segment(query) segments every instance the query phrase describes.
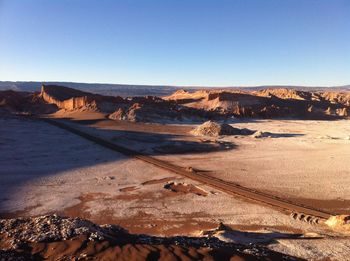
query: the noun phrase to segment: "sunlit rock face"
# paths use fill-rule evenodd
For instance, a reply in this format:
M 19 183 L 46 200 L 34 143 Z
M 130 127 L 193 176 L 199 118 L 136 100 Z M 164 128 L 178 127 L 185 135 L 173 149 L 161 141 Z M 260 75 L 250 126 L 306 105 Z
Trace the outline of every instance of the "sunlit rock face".
M 180 90 L 163 99 L 174 101 L 184 106 L 193 108 L 202 109 L 208 111 L 215 111 L 225 115 L 232 115 L 236 117 L 250 117 L 265 118 L 288 117 L 316 118 L 329 117 L 348 117 L 350 102 L 350 93 L 346 92 L 312 92 L 281 88 L 282 89 L 265 89 L 257 91 L 227 90 L 202 90 L 193 92 L 189 92 L 184 90 Z
M 42 97 L 44 101 L 51 104 L 55 104 L 58 108 L 62 109 L 71 110 L 84 109 L 105 111 L 111 112 L 114 108 L 113 104 L 118 103 L 124 102 L 124 99 L 120 97 L 104 96 L 90 93 L 66 87 L 53 85 L 42 85 L 40 96 Z

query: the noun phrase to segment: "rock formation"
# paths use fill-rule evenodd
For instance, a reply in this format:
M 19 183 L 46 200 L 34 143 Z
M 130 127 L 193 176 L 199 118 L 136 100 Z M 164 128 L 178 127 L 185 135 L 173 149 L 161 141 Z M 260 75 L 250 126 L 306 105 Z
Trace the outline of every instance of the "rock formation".
M 286 260 L 289 256 L 268 249 L 263 246 L 234 243 L 222 241 L 214 236 L 208 235 L 204 237 L 191 237 L 185 236 L 163 237 L 140 234 L 131 234 L 119 226 L 111 225 L 98 225 L 80 218 L 66 218 L 55 215 L 51 215 L 28 218 L 6 219 L 0 219 L 0 260 L 125 260 L 158 260 L 159 256 L 171 260 L 178 260 L 199 259 L 212 260 L 218 256 L 225 260 L 239 260 L 244 259 L 255 260 Z
M 339 117 L 348 117 L 348 113 L 350 108 L 350 93 L 342 92 L 313 92 L 301 91 L 290 89 L 263 89 L 265 90 L 253 91 L 229 90 L 212 90 L 189 92 L 182 90 L 178 91 L 171 95 L 163 98 L 175 102 L 184 106 L 209 111 L 216 112 L 222 115 L 238 117 L 258 117 L 263 118 L 286 117 L 312 118 Z
M 34 114 L 51 113 L 56 112 L 57 108 L 55 105 L 48 104 L 35 93 L 18 92 L 10 90 L 8 91 L 0 91 L 0 109 L 12 113 Z
M 59 109 L 71 110 L 84 109 L 93 110 L 112 111 L 115 103 L 119 103 L 124 101 L 124 99 L 120 97 L 104 96 L 90 93 L 66 87 L 53 85 L 42 85 L 42 87 L 40 95 L 46 103 L 55 104 Z
M 148 122 L 155 122 L 178 121 L 185 120 L 189 118 L 194 119 L 194 118 L 201 119 L 207 115 L 208 113 L 202 110 L 180 106 L 175 102 L 165 100 L 155 96 L 135 97 L 125 98 L 99 95 L 81 91 L 66 87 L 51 85 L 43 85 L 40 96 L 44 101 L 50 104 L 55 104 L 58 108 L 69 111 L 73 111 L 78 110 L 83 111 L 87 110 L 92 111 L 97 111 L 108 114 L 108 118 L 115 120 L 122 120 Z
M 221 120 L 234 117 L 247 117 L 264 118 L 291 117 L 315 119 L 332 118 L 349 118 L 350 104 L 350 93 L 344 92 L 311 92 L 288 89 L 267 89 L 256 91 L 226 90 L 200 90 L 193 92 L 180 90 L 169 96 L 161 98 L 152 96 L 123 98 L 119 97 L 99 95 L 61 86 L 49 85 L 43 85 L 40 94 L 34 93 L 23 93 L 11 91 L 0 91 L 0 108 L 4 108 L 10 111 L 36 113 L 51 113 L 58 109 L 69 111 L 98 111 L 106 114 L 110 119 L 119 120 L 152 122 L 193 121 L 201 121 L 210 119 Z
M 227 124 L 220 124 L 212 121 L 208 121 L 200 125 L 190 132 L 194 135 L 197 136 L 211 136 L 230 135 L 239 135 L 241 134 L 241 130 L 237 128 L 235 128 Z

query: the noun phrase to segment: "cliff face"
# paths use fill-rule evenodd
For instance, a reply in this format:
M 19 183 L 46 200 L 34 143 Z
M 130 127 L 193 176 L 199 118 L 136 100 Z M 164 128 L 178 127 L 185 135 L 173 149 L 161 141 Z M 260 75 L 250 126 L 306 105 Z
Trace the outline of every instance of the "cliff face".
M 112 112 L 115 108 L 115 104 L 121 103 L 125 102 L 123 98 L 119 97 L 105 96 L 99 95 L 81 91 L 66 87 L 61 86 L 49 85 L 42 85 L 40 96 L 42 97 L 44 101 L 51 104 L 55 104 L 59 109 L 74 110 L 80 109 L 99 110 L 105 112 Z
M 58 108 L 71 111 L 76 110 L 90 110 L 97 111 L 108 114 L 110 119 L 117 120 L 137 121 L 146 122 L 158 122 L 180 120 L 186 117 L 201 117 L 203 113 L 200 111 L 196 113 L 196 110 L 186 107 L 182 108 L 175 103 L 170 101 L 166 101 L 160 98 L 152 96 L 126 98 L 97 95 L 65 87 L 57 86 L 47 86 L 43 85 L 40 94 L 41 98 L 46 102 L 51 104 L 55 104 Z
M 44 99 L 47 103 L 54 104 L 60 109 L 73 110 L 88 106 L 94 101 L 93 97 L 89 94 L 84 92 L 80 92 L 76 90 L 65 87 L 52 86 L 48 86 L 42 85 L 40 96 Z M 63 91 L 61 92 L 57 91 L 58 87 Z M 81 96 L 77 96 L 80 94 Z
M 181 90 L 167 97 L 161 98 L 151 96 L 147 97 L 141 97 L 125 98 L 99 95 L 59 86 L 49 86 L 43 85 L 40 96 L 44 101 L 51 104 L 55 104 L 58 108 L 68 110 L 96 110 L 110 114 L 111 119 L 119 120 L 142 121 L 148 122 L 165 120 L 200 119 L 214 119 L 230 117 L 252 117 L 263 118 L 286 117 L 312 118 L 316 119 L 321 118 L 348 118 L 350 110 L 350 94 L 342 92 L 315 92 L 301 91 L 289 89 L 267 89 L 256 91 L 224 90 L 200 90 L 192 93 Z
M 291 117 L 291 116 L 312 118 L 333 117 L 347 117 L 350 109 L 350 93 L 334 92 L 311 92 L 288 89 L 266 89 L 258 91 L 220 90 L 208 91 L 197 91 L 192 93 L 181 90 L 163 99 L 174 101 L 187 107 L 219 112 L 224 115 L 232 115 L 238 117 L 261 117 L 265 118 L 280 117 Z

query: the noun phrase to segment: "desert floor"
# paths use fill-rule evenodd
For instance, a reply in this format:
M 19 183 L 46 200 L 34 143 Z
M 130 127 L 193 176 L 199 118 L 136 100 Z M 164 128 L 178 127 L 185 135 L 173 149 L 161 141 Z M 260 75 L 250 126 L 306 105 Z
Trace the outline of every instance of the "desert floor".
M 215 228 L 221 221 L 237 231 L 229 235 L 219 235 L 222 239 L 245 243 L 262 243 L 274 250 L 305 258 L 320 257 L 343 258 L 350 246 L 347 237 L 335 234 L 325 228 L 294 220 L 277 210 L 235 197 L 135 159 L 131 159 L 41 121 L 12 117 L 0 119 L 0 212 L 2 217 L 27 216 L 55 213 L 71 216 L 80 216 L 101 224 L 110 223 L 121 225 L 133 233 L 145 233 L 157 235 L 200 235 L 202 231 Z M 105 121 L 99 114 L 82 115 L 70 115 L 70 124 L 122 145 L 147 153 L 178 165 L 199 169 L 224 179 L 234 181 L 242 185 L 264 191 L 336 213 L 348 213 L 350 205 L 349 173 L 350 139 L 350 123 L 344 120 L 338 121 L 263 120 L 251 121 L 232 120 L 232 126 L 270 132 L 270 138 L 254 138 L 250 136 L 195 137 L 188 133 L 195 125 L 162 125 Z M 164 189 L 165 184 L 176 182 L 172 190 Z

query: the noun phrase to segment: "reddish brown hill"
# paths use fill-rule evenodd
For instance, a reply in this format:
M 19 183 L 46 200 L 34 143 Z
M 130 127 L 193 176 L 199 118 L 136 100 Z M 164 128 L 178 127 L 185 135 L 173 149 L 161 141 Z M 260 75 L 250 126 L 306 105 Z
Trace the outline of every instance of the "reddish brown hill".
M 98 110 L 107 111 L 113 111 L 113 104 L 117 103 L 124 102 L 124 99 L 120 97 L 104 96 L 90 93 L 66 87 L 53 85 L 42 85 L 40 96 L 48 103 L 54 104 L 61 109 L 71 110 L 84 109 Z
M 320 97 L 327 101 L 328 101 L 334 104 L 341 104 L 345 106 L 350 106 L 350 92 L 322 92 L 324 93 L 320 93 Z
M 178 103 L 191 108 L 202 109 L 208 111 L 214 111 L 226 115 L 232 115 L 238 117 L 262 117 L 266 118 L 287 116 L 319 118 L 322 117 L 347 117 L 350 109 L 350 94 L 337 92 L 309 92 L 290 89 L 263 89 L 265 90 L 247 92 L 238 90 L 231 91 L 223 90 L 212 90 L 204 91 L 202 90 L 191 93 L 183 90 L 178 91 L 171 95 L 163 98 Z
M 288 89 L 266 89 L 257 91 L 223 90 L 200 90 L 192 93 L 182 90 L 178 91 L 171 95 L 163 98 L 151 96 L 125 98 L 99 95 L 61 86 L 51 85 L 43 85 L 40 94 L 19 93 L 12 91 L 6 91 L 0 92 L 0 107 L 15 111 L 37 113 L 48 113 L 58 109 L 62 109 L 70 111 L 82 111 L 86 110 L 102 112 L 114 120 L 121 120 L 154 122 L 194 120 L 223 119 L 229 117 L 259 117 L 263 118 L 286 117 L 313 118 L 343 118 L 348 117 L 350 110 L 350 93 L 344 92 L 311 92 Z
M 179 120 L 196 117 L 201 117 L 207 112 L 181 106 L 176 103 L 171 101 L 167 101 L 157 97 L 151 96 L 125 98 L 99 95 L 81 91 L 66 87 L 53 85 L 43 85 L 40 95 L 44 101 L 51 104 L 55 104 L 58 108 L 70 111 L 81 110 L 88 110 L 97 111 L 108 114 L 110 119 L 117 120 L 142 121 L 147 122 L 159 122 Z
M 47 113 L 51 113 L 57 110 L 56 106 L 48 104 L 41 99 L 36 93 L 31 93 L 17 92 L 9 90 L 10 91 L 0 91 L 0 108 L 5 110 L 9 112 L 23 113 L 34 114 Z
M 282 88 L 280 89 L 266 89 L 254 92 L 253 93 L 259 96 L 268 97 L 273 98 L 271 97 L 276 97 L 282 99 L 304 100 L 311 100 L 312 98 L 313 93 L 311 92 L 302 91 L 298 90 Z
M 203 110 L 200 110 L 193 108 L 186 107 L 179 105 L 175 102 L 171 101 L 167 101 L 157 97 L 151 96 L 144 97 L 137 97 L 129 98 L 127 103 L 122 104 L 118 104 L 115 112 L 109 115 L 109 118 L 115 120 L 141 121 L 142 122 L 161 122 L 182 121 L 188 119 L 194 120 L 195 119 L 206 119 L 209 115 L 209 113 Z
M 23 102 L 25 98 L 25 95 L 21 94 L 21 93 L 10 90 L 6 91 L 4 91 L 0 92 L 0 106 L 3 107 L 16 108 L 20 106 Z

